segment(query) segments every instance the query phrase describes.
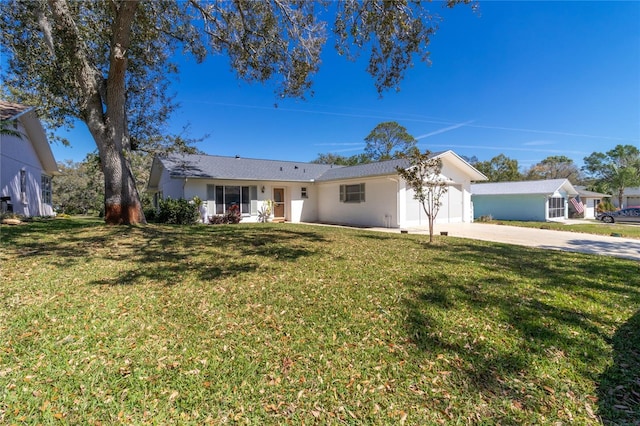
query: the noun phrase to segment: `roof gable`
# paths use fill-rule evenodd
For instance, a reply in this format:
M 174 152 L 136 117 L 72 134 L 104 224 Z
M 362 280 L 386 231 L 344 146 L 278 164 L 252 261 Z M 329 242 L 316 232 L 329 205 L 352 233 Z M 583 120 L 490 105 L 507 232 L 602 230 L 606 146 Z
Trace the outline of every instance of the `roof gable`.
M 44 129 L 41 122 L 36 113 L 35 108 L 0 100 L 0 119 L 4 121 L 19 120 L 26 132 L 27 138 L 23 137 L 22 140 L 27 140 L 31 143 L 40 161 L 42 167 L 44 171 L 50 174 L 59 174 L 57 164 L 54 157 Z
M 0 99 L 0 120 L 6 121 L 18 118 L 22 114 L 27 111 L 33 109 L 32 107 L 22 105 L 14 103 L 7 102 Z
M 471 181 L 484 181 L 488 179 L 485 175 L 478 170 L 468 162 L 451 150 L 448 150 L 443 152 L 434 154 L 434 157 L 444 159 L 454 164 L 457 168 L 461 170 L 467 175 Z

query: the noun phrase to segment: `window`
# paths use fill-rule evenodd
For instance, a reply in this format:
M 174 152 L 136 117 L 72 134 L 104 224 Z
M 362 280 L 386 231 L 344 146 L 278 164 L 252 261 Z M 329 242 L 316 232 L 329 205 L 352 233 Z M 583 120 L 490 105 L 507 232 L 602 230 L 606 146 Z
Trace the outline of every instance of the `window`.
M 26 170 L 22 169 L 21 171 L 20 169 L 20 186 L 21 202 L 25 204 L 27 203 L 26 190 Z
M 240 209 L 240 213 L 248 215 L 251 214 L 251 200 L 257 200 L 257 186 L 215 186 L 215 192 L 216 214 L 224 214 L 232 205 L 238 205 Z
M 52 181 L 51 177 L 45 175 L 41 175 L 41 186 L 42 198 L 42 202 L 46 204 L 52 204 Z
M 347 203 L 359 203 L 365 201 L 365 183 L 350 185 L 340 185 L 340 201 Z
M 564 198 L 553 197 L 555 198 L 549 198 L 549 218 L 553 218 L 564 217 L 565 209 L 565 202 Z
M 153 197 L 153 206 L 157 209 L 159 209 L 160 201 L 163 200 L 163 192 L 161 191 L 159 191 L 155 193 Z
M 305 187 L 301 187 L 301 198 L 305 199 L 308 198 L 307 188 Z

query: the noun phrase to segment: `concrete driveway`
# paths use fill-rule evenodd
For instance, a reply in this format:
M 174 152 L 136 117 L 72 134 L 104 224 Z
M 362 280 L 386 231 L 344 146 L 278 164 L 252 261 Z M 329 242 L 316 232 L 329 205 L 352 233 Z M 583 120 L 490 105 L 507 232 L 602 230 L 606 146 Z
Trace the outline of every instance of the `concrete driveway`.
M 571 232 L 518 227 L 502 225 L 495 225 L 480 223 L 456 223 L 452 224 L 436 224 L 433 233 L 447 232 L 450 236 L 526 246 L 557 250 L 603 255 L 630 259 L 640 261 L 640 240 L 627 238 L 604 236 Z M 415 233 L 428 234 L 428 227 L 408 228 L 408 233 Z

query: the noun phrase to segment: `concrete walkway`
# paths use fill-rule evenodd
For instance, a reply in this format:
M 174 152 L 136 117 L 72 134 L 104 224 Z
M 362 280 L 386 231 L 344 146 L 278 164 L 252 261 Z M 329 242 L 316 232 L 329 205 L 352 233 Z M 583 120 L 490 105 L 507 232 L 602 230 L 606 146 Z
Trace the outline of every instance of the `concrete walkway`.
M 437 235 L 441 232 L 448 232 L 448 236 L 473 239 L 548 249 L 603 255 L 630 259 L 640 261 L 640 239 L 635 239 L 587 234 L 571 232 L 488 224 L 480 223 L 455 223 L 451 224 L 436 224 L 433 233 Z M 428 227 L 406 229 L 410 233 L 428 234 Z M 376 228 L 376 230 L 399 233 L 398 229 L 393 229 Z

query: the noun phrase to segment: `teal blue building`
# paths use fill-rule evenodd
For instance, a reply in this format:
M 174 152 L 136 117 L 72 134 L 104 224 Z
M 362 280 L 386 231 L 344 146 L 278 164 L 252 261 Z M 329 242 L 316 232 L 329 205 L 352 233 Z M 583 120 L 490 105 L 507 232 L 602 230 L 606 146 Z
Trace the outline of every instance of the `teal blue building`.
M 475 220 L 481 217 L 489 217 L 499 220 L 535 221 L 545 221 L 564 220 L 568 218 L 570 199 L 576 197 L 579 193 L 567 179 L 510 182 L 480 183 L 471 185 L 472 199 Z

